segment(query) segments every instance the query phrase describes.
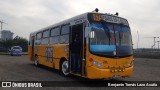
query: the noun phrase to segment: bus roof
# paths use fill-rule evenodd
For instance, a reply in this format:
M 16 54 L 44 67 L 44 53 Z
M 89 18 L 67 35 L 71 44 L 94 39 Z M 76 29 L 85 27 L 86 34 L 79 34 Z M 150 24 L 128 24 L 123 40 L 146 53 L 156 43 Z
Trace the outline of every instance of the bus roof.
M 107 13 L 103 13 L 91 12 L 87 12 L 82 14 L 81 14 L 68 19 L 62 21 L 58 23 L 50 25 L 50 26 L 40 29 L 31 33 L 32 34 L 37 34 L 35 33 L 40 32 L 44 30 L 51 29 L 51 28 L 63 25 L 70 23 L 74 21 L 81 20 L 83 19 L 84 21 L 86 19 L 87 21 L 87 15 L 90 14 L 95 14 L 93 13 L 102 14 L 109 15 L 113 16 L 118 17 L 118 16 L 111 14 Z M 121 18 L 120 16 L 119 18 Z M 123 17 L 122 19 L 124 19 Z
M 45 30 L 58 26 L 67 24 L 75 20 L 82 19 L 82 18 L 87 19 L 87 14 L 89 13 L 85 13 L 78 15 L 68 19 L 62 21 L 58 23 L 53 24 L 49 26 L 38 30 L 31 33 L 32 34 L 33 33 L 40 32 L 44 30 Z

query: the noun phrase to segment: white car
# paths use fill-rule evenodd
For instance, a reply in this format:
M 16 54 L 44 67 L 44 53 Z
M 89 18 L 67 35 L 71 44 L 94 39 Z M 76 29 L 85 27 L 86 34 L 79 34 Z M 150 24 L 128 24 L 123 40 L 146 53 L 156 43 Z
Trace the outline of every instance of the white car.
M 22 54 L 22 48 L 19 46 L 12 46 L 10 52 L 9 50 L 10 54 L 11 55 L 13 55 L 11 56 L 16 55 L 21 56 Z

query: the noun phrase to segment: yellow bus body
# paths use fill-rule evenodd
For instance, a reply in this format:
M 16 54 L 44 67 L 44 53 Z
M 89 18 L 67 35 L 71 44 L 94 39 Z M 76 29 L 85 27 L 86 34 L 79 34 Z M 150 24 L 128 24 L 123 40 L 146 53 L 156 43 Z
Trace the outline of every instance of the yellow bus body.
M 41 45 L 37 46 L 35 46 L 34 54 L 38 56 L 39 60 L 39 64 L 41 64 L 51 68 L 59 69 L 60 65 L 59 66 L 60 60 L 60 59 L 65 58 L 67 61 L 69 57 L 68 46 L 69 45 L 56 45 L 52 46 L 46 45 L 43 46 Z M 52 57 L 53 60 L 52 61 L 46 60 L 46 51 L 45 53 L 46 50 L 45 49 L 49 47 L 49 48 L 53 48 L 53 59 Z M 29 60 L 34 61 L 35 58 L 32 59 L 31 57 L 33 56 L 31 56 L 32 54 L 31 55 L 32 48 L 30 45 L 28 49 L 29 55 L 28 54 Z
M 87 74 L 82 77 L 84 77 L 92 79 L 105 79 L 112 78 L 116 75 L 119 75 L 121 77 L 130 77 L 132 75 L 133 71 L 133 58 L 132 56 L 124 58 L 118 58 L 118 59 L 102 57 L 97 56 L 90 53 L 88 48 L 87 47 L 86 64 L 86 68 L 85 72 Z M 45 65 L 45 66 L 59 70 L 60 68 L 60 61 L 62 58 L 66 58 L 64 59 L 69 60 L 69 49 L 68 45 L 56 45 L 52 46 L 46 45 L 38 45 L 40 46 L 35 46 L 35 52 L 34 50 L 35 55 L 38 55 L 39 60 L 39 64 Z M 45 48 L 46 48 L 49 47 L 53 48 L 53 61 L 46 60 L 45 52 Z M 91 58 L 98 61 L 98 63 L 102 64 L 102 67 L 100 68 L 96 65 L 92 64 L 94 63 L 89 61 L 90 57 Z M 32 49 L 30 45 L 28 48 L 29 52 L 29 60 L 34 61 L 34 57 L 32 60 L 31 55 L 32 55 L 31 53 Z M 130 64 L 130 66 L 127 65 Z

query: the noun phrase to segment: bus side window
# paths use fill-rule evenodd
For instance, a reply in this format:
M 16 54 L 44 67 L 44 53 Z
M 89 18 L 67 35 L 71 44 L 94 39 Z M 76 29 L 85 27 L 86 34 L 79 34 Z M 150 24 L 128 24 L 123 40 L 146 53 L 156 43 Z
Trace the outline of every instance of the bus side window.
M 35 46 L 36 45 L 40 45 L 41 44 L 42 32 L 40 32 L 36 34 Z
M 59 39 L 60 31 L 59 27 L 55 27 L 57 28 L 52 28 L 51 31 L 50 44 L 58 44 L 59 43 Z
M 65 34 L 67 35 L 61 35 L 60 38 L 60 42 L 61 44 L 65 44 L 69 43 L 69 34 Z
M 41 43 L 42 44 L 48 44 L 49 43 L 49 39 L 50 31 L 48 30 L 44 31 L 43 32 L 43 37 Z
M 60 43 L 65 44 L 69 43 L 69 24 L 62 26 L 61 30 Z
M 36 39 L 41 39 L 42 37 L 42 33 L 40 31 L 38 34 L 37 32 Z

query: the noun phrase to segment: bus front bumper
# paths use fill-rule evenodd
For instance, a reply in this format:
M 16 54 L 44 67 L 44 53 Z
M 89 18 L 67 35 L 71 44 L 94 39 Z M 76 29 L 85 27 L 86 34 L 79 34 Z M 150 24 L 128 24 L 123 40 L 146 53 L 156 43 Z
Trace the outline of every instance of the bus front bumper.
M 133 71 L 133 66 L 129 67 L 124 69 L 124 71 L 120 71 L 116 70 L 116 72 L 111 72 L 111 69 L 102 69 L 91 66 L 92 67 L 88 67 L 87 73 L 88 71 L 87 76 L 89 79 L 109 79 L 117 77 L 130 77 L 132 75 Z

